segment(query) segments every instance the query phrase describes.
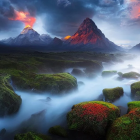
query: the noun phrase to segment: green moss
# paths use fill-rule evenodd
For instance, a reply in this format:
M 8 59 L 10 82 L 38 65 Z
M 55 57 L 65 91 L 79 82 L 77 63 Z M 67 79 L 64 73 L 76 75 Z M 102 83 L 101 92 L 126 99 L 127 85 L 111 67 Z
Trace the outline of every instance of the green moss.
M 105 89 L 103 90 L 103 94 L 105 97 L 105 101 L 113 102 L 114 101 L 120 98 L 123 94 L 123 88 L 121 87 L 115 87 L 117 88 Z
M 8 75 L 2 75 L 1 73 L 0 78 L 0 86 L 1 84 L 0 89 L 0 116 L 7 115 L 7 114 L 9 115 L 17 112 L 21 104 L 21 98 L 16 94 L 15 93 L 13 90 L 13 89 L 9 83 L 10 81 L 10 76 Z
M 50 91 L 54 93 L 66 92 L 77 88 L 77 82 L 76 78 L 75 78 L 69 74 L 67 73 L 60 73 L 58 74 L 44 74 L 36 75 L 34 79 L 33 87 L 31 88 L 33 88 L 40 91 Z
M 128 107 L 128 110 L 131 111 L 131 110 L 136 108 L 140 108 L 140 101 L 135 101 L 127 103 Z
M 88 102 L 84 102 L 77 104 L 73 106 L 71 111 L 67 114 L 68 127 L 71 131 L 72 130 L 82 131 L 92 135 L 96 134 L 99 135 L 105 135 L 106 130 L 111 123 L 118 117 L 119 117 L 120 113 L 120 112 L 119 108 L 114 105 L 113 104 L 101 101 L 92 101 Z
M 140 112 L 140 108 L 136 108 L 132 110 L 127 114 L 121 117 L 116 119 L 113 123 L 108 131 L 106 140 L 136 140 L 140 138 L 140 132 L 139 134 L 140 126 L 140 118 L 139 114 Z M 134 103 L 129 103 L 132 104 Z
M 117 71 L 103 71 L 102 74 L 103 77 L 109 77 L 114 75 L 117 74 Z
M 49 133 L 60 136 L 65 137 L 67 137 L 68 136 L 66 130 L 60 126 L 55 126 L 53 127 L 52 127 L 49 129 Z
M 49 91 L 53 93 L 56 92 L 54 93 L 66 92 L 77 88 L 77 82 L 76 78 L 75 78 L 71 75 L 67 73 L 49 74 L 37 74 L 26 71 L 17 70 L 13 69 L 2 69 L 4 70 L 0 70 L 0 73 L 4 74 L 8 74 L 7 73 L 11 75 L 11 78 L 15 87 L 20 90 L 29 90 L 33 89 L 39 91 Z
M 140 74 L 136 72 L 131 72 L 127 73 L 125 73 L 121 76 L 124 78 L 131 79 L 137 79 L 135 78 L 140 77 Z
M 17 134 L 14 138 L 14 140 L 50 140 L 52 139 L 48 136 L 40 134 L 36 134 L 32 132 L 27 132 L 29 133 L 21 134 Z

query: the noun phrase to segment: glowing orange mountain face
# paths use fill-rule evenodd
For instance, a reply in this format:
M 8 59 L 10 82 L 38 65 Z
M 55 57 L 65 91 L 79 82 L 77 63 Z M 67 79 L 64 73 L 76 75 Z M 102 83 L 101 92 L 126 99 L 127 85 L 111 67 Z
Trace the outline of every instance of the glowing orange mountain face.
M 81 25 L 78 30 L 70 39 L 70 44 L 74 45 L 79 44 L 89 44 L 89 43 L 91 44 L 95 44 L 101 42 L 102 42 L 103 38 L 105 38 L 101 31 L 99 30 L 95 24 L 91 19 L 87 18 Z
M 9 20 L 15 20 L 23 22 L 25 25 L 26 26 L 30 26 L 31 28 L 34 24 L 36 20 L 36 18 L 32 16 L 31 16 L 29 12 L 21 12 L 15 11 L 15 14 L 16 16 L 12 18 L 9 18 Z
M 69 35 L 67 36 L 63 39 L 67 40 L 71 38 L 71 36 Z

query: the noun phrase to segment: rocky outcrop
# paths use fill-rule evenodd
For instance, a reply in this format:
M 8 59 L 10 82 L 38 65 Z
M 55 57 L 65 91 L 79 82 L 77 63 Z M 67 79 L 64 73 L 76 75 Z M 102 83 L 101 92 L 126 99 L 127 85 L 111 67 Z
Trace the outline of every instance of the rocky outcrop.
M 122 96 L 124 92 L 123 93 L 123 88 L 121 87 L 115 87 L 117 88 L 103 89 L 103 94 L 105 98 L 105 101 L 109 102 L 113 102 L 118 99 Z
M 77 104 L 72 107 L 72 109 L 67 115 L 68 128 L 71 130 L 75 130 L 88 133 L 88 134 L 93 135 L 99 135 L 104 136 L 107 129 L 112 122 L 118 117 L 119 117 L 120 113 L 120 112 L 119 108 L 114 105 L 110 103 L 108 103 L 101 101 L 92 101 L 90 102 L 85 102 Z
M 38 91 L 38 92 L 42 92 L 46 91 L 57 94 L 58 93 L 66 93 L 72 90 L 77 89 L 77 79 L 73 77 L 73 76 L 68 73 L 61 73 L 57 74 L 40 74 L 30 75 L 33 77 L 27 77 L 26 80 L 24 76 L 24 78 L 18 77 L 13 77 L 13 80 L 14 84 L 17 88 L 18 89 L 27 90 L 31 90 L 35 92 Z
M 122 74 L 122 77 L 128 79 L 136 79 L 140 77 L 140 74 L 136 72 L 130 72 Z
M 9 82 L 10 82 L 10 76 L 8 75 L 2 75 L 1 73 L 0 78 L 0 117 L 4 116 L 5 115 L 10 115 L 16 113 L 19 109 L 22 101 L 20 97 L 20 96 L 17 95 L 14 91 L 12 87 Z
M 132 102 L 128 103 L 129 110 L 128 114 L 124 115 L 121 117 L 116 119 L 111 126 L 108 132 L 106 140 L 131 140 L 129 139 L 135 140 L 140 138 L 140 132 L 139 134 L 140 127 L 139 122 L 140 124 L 140 102 Z

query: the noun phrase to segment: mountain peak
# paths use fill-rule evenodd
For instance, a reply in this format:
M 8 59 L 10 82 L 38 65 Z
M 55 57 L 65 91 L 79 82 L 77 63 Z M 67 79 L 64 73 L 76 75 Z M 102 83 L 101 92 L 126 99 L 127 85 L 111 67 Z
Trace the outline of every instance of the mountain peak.
M 89 18 L 86 18 L 80 26 L 77 32 L 71 37 L 70 41 L 72 45 L 80 44 L 78 45 L 84 44 L 82 45 L 87 44 L 95 44 L 106 37 L 104 35 L 101 31 L 102 30 L 99 30 L 94 22 L 95 21 L 91 21 L 93 20 Z
M 33 30 L 33 28 L 29 26 L 26 26 L 21 33 L 22 34 L 27 34 L 29 32 L 35 32 L 37 31 Z

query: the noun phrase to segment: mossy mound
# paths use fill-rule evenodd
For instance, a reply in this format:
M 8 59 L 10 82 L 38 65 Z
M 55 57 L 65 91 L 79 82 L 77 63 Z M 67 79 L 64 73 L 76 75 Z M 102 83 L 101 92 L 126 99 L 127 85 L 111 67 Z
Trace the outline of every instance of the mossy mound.
M 131 72 L 127 73 L 125 73 L 121 76 L 124 78 L 129 79 L 138 79 L 136 78 L 140 77 L 140 74 L 136 72 Z
M 14 140 L 50 140 L 52 139 L 48 136 L 40 134 L 38 134 L 31 132 L 27 132 L 29 133 L 21 134 L 17 134 L 14 138 Z
M 65 137 L 69 136 L 67 135 L 67 131 L 63 128 L 60 126 L 53 126 L 55 127 L 51 127 L 49 130 L 49 133 L 52 134 L 64 137 Z
M 13 90 L 13 89 L 9 83 L 10 79 L 10 76 L 8 75 L 0 75 L 0 86 L 1 84 L 0 89 L 0 116 L 9 115 L 17 112 L 18 111 L 21 104 L 21 100 L 22 101 L 20 97 L 21 96 L 19 96 L 16 94 L 15 93 Z
M 128 112 L 134 109 L 139 108 L 140 108 L 140 101 L 131 101 L 133 102 L 129 102 L 128 105 Z
M 118 73 L 116 72 L 118 71 L 103 71 L 102 74 L 103 77 L 110 77 Z
M 140 138 L 140 132 L 139 134 L 140 126 L 140 108 L 137 108 L 133 109 L 127 114 L 121 117 L 116 119 L 111 126 L 108 132 L 106 140 L 139 140 Z
M 29 75 L 32 77 L 26 78 L 28 79 L 17 77 L 19 78 L 13 78 L 13 82 L 17 87 L 19 89 L 25 89 L 23 90 L 33 89 L 35 91 L 39 91 L 43 92 L 44 91 L 48 91 L 52 93 L 56 93 L 67 92 L 69 91 L 77 88 L 77 82 L 76 78 L 75 78 L 71 75 L 67 73 L 61 73 L 57 74 L 41 74 Z
M 108 127 L 116 118 L 120 116 L 120 112 L 119 108 L 114 105 L 110 103 L 108 103 L 101 101 L 92 101 L 90 102 L 84 102 L 73 106 L 72 109 L 67 115 L 68 128 L 71 130 L 75 130 L 80 131 L 93 135 L 105 135 L 105 133 Z
M 131 85 L 131 91 L 132 97 L 136 99 L 136 100 L 140 100 L 140 82 L 136 82 L 132 84 Z
M 105 97 L 105 101 L 112 102 L 113 102 L 118 99 L 122 96 L 124 92 L 123 93 L 123 88 L 121 87 L 115 87 L 117 88 L 103 89 L 103 94 Z

